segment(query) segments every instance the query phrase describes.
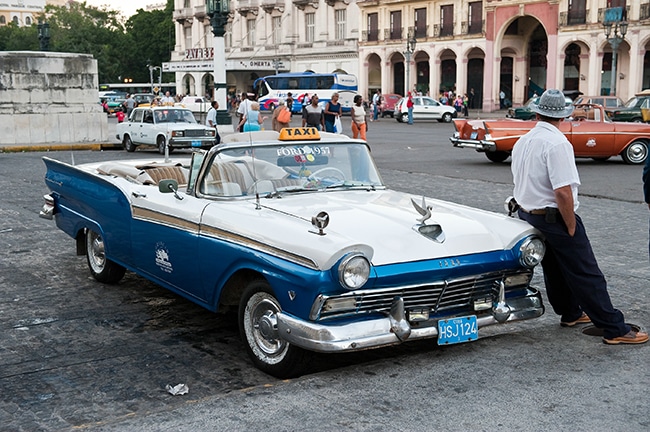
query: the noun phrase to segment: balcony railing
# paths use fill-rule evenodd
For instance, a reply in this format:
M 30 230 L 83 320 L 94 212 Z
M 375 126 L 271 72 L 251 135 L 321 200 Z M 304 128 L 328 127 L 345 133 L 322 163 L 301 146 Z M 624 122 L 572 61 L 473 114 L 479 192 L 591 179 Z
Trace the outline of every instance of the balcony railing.
M 283 12 L 285 7 L 285 3 L 284 0 L 261 0 L 261 7 L 266 11 L 264 12 L 270 13 L 274 10 L 279 10 L 277 11 Z
M 182 8 L 184 9 L 180 9 L 174 10 L 173 17 L 174 20 L 178 21 L 182 21 L 193 17 L 193 12 L 192 8 Z
M 200 6 L 195 6 L 193 9 L 193 15 L 198 18 L 200 19 L 205 17 L 206 15 L 206 8 L 205 4 Z
M 415 35 L 416 39 L 423 39 L 429 36 L 428 35 L 429 26 L 427 25 L 423 26 L 418 26 L 414 27 L 415 31 Z
M 454 27 L 453 23 L 450 25 L 441 26 L 438 24 L 434 25 L 434 37 L 444 37 L 453 36 L 454 32 Z
M 317 8 L 318 6 L 319 1 L 317 0 L 292 0 L 294 6 L 301 10 L 304 10 L 306 6 L 310 6 L 309 5 L 313 6 Z
M 588 23 L 586 18 L 589 14 L 589 10 L 580 11 L 574 12 L 570 11 L 562 12 L 560 14 L 559 26 L 564 26 L 581 25 Z
M 379 32 L 378 28 L 373 30 L 367 31 L 362 31 L 362 40 L 365 42 L 375 42 L 379 40 Z
M 397 29 L 384 29 L 384 39 L 394 41 L 403 39 L 402 32 L 403 34 L 403 30 L 404 29 L 401 28 Z
M 465 21 L 461 23 L 461 34 L 465 35 L 472 34 L 483 34 L 484 32 L 485 20 L 478 22 L 473 21 L 469 22 Z

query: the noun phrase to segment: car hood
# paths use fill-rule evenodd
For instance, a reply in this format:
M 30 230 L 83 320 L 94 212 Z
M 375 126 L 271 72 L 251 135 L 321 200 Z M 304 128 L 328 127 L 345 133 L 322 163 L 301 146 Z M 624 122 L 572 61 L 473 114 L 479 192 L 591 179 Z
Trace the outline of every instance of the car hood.
M 426 221 L 427 225 L 439 224 L 444 235 L 444 241 L 435 241 L 420 234 L 416 229 L 422 216 L 414 208 L 411 198 L 421 205 L 423 197 L 387 190 L 371 191 L 330 191 L 286 194 L 279 198 L 260 198 L 260 208 L 256 209 L 255 201 L 247 201 L 244 207 L 241 202 L 218 203 L 210 204 L 204 213 L 202 223 L 223 230 L 228 239 L 244 243 L 249 242 L 253 248 L 259 247 L 305 258 L 316 268 L 328 269 L 345 254 L 354 251 L 361 251 L 377 266 L 390 264 L 443 258 L 512 248 L 523 236 L 536 232 L 528 223 L 506 216 L 434 199 L 426 198 L 426 205 L 431 208 L 431 218 Z M 310 221 L 320 212 L 328 212 L 329 224 L 320 236 Z M 233 211 L 225 211 L 228 206 Z

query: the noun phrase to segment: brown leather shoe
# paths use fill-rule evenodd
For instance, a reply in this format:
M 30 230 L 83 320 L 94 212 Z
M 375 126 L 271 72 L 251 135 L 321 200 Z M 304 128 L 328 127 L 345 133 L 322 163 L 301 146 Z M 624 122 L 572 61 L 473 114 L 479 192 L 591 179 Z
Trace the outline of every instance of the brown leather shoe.
M 603 338 L 604 343 L 613 345 L 620 344 L 641 344 L 647 342 L 649 338 L 647 332 L 644 332 L 632 330 L 625 335 L 610 339 Z
M 561 320 L 560 325 L 563 327 L 572 327 L 578 324 L 586 324 L 591 323 L 591 320 L 586 313 L 583 312 L 581 316 L 576 320 L 568 322 L 562 322 Z

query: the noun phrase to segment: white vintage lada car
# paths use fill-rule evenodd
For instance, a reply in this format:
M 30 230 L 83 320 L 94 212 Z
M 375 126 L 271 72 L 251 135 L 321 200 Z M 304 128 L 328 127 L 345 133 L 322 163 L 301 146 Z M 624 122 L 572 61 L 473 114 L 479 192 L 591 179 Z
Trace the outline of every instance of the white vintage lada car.
M 307 128 L 232 134 L 209 151 L 198 150 L 186 159 L 92 163 L 74 166 L 48 158 L 45 182 L 50 190 L 40 216 L 54 218 L 58 227 L 76 240 L 78 254 L 85 255 L 92 275 L 102 283 L 117 283 L 128 269 L 210 310 L 236 306 L 240 331 L 251 359 L 258 368 L 277 377 L 295 376 L 305 369 L 309 352 L 342 352 L 363 350 L 427 338 L 443 345 L 477 340 L 481 327 L 538 317 L 545 311 L 540 293 L 530 286 L 533 270 L 543 257 L 545 247 L 537 231 L 521 220 L 448 202 L 389 190 L 383 185 L 366 142 Z
M 170 153 L 177 148 L 211 148 L 215 143 L 216 129 L 198 124 L 191 110 L 180 107 L 136 107 L 127 120 L 116 125 L 116 138 L 120 141 L 127 152 L 134 152 L 137 146 L 143 145 L 156 147 L 160 154 Z

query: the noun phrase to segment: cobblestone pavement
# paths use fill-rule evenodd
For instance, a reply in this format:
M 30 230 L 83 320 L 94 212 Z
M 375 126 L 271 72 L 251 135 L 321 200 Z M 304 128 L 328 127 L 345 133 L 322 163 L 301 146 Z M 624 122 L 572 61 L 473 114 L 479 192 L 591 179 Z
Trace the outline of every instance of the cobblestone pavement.
M 351 430 L 649 430 L 650 374 L 647 367 L 650 345 L 635 347 L 610 347 L 576 329 L 560 329 L 557 318 L 550 310 L 538 320 L 487 329 L 477 343 L 441 348 L 418 342 L 394 348 L 349 355 L 320 356 L 315 360 L 313 373 L 295 380 L 279 381 L 256 370 L 247 360 L 232 314 L 215 315 L 131 273 L 117 286 L 99 284 L 90 277 L 84 257 L 76 257 L 73 242 L 50 222 L 37 217 L 44 192 L 42 154 L 6 154 L 0 156 L 0 368 L 0 429 L 10 431 L 107 430 Z M 650 324 L 647 206 L 632 198 L 581 197 L 581 213 L 602 268 L 608 279 L 614 304 L 623 310 L 629 322 Z M 429 195 L 501 213 L 503 198 L 512 191 L 509 184 L 382 168 L 383 180 L 394 189 Z M 76 162 L 144 156 L 138 152 L 75 152 Z M 188 383 L 190 394 L 173 397 L 165 391 L 166 384 Z M 48 155 L 70 160 L 67 152 Z M 539 271 L 534 280 L 541 286 Z

